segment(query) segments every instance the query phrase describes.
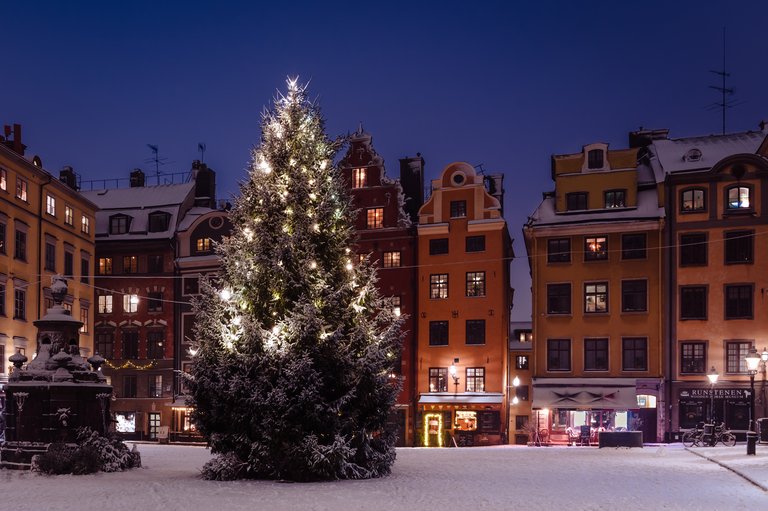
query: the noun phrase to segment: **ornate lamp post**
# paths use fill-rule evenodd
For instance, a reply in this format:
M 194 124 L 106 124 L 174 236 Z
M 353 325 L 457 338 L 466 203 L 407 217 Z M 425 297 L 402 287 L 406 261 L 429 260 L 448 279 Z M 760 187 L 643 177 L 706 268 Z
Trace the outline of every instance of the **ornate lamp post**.
M 713 424 L 715 419 L 714 408 L 714 385 L 717 381 L 719 377 L 718 372 L 713 365 L 707 375 L 707 376 L 711 385 L 710 394 L 710 411 L 709 422 Z
M 748 353 L 745 357 L 748 373 L 750 377 L 750 387 L 751 391 L 750 400 L 750 412 L 749 431 L 755 432 L 754 424 L 755 414 L 755 392 L 754 381 L 761 358 L 754 346 L 751 346 Z
M 449 372 L 454 382 L 455 390 L 454 394 L 457 394 L 460 379 L 457 373 L 456 363 L 460 359 L 456 358 L 449 368 Z

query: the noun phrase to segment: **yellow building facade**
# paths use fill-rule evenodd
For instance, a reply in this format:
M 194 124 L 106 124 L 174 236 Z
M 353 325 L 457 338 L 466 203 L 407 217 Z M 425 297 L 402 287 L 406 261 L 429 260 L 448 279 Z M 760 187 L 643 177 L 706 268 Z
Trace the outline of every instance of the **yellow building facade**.
M 16 352 L 22 352 L 31 360 L 36 351 L 37 330 L 33 322 L 43 316 L 52 303 L 50 292 L 51 277 L 57 273 L 67 277 L 68 293 L 64 304 L 74 318 L 84 322 L 80 338 L 81 353 L 87 356 L 93 352 L 93 292 L 94 222 L 96 206 L 76 192 L 75 176 L 71 169 L 65 168 L 58 179 L 43 169 L 39 157 L 25 157 L 25 147 L 21 142 L 21 127 L 15 124 L 13 131 L 6 129 L 5 137 L 0 137 L 0 383 L 7 380 L 10 369 L 8 358 Z

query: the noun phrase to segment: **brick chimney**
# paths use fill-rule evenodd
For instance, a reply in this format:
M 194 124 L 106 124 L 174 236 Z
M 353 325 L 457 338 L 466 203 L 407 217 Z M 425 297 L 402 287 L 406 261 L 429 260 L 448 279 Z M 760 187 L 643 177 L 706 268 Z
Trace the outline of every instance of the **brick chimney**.
M 22 129 L 20 124 L 13 124 L 13 126 L 8 125 L 4 125 L 4 136 L 0 138 L 0 143 L 1 143 L 18 154 L 24 157 L 26 146 L 22 142 Z
M 142 170 L 137 168 L 133 170 L 130 174 L 130 187 L 145 187 L 145 175 Z

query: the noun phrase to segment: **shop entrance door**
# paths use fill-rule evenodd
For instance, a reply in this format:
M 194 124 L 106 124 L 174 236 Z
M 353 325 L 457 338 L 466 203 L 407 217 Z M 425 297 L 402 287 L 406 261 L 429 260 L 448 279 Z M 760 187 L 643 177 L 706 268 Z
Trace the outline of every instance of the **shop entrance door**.
M 158 432 L 160 425 L 160 412 L 150 412 L 148 415 L 148 424 L 149 440 L 157 440 L 158 436 Z
M 638 413 L 638 418 L 641 420 L 639 429 L 643 432 L 643 442 L 648 443 L 657 442 L 657 408 L 641 408 L 635 413 Z

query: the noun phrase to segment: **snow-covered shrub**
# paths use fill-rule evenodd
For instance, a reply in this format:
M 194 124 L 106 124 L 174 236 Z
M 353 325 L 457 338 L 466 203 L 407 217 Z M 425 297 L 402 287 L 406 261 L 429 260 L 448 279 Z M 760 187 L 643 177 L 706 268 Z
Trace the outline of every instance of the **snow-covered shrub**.
M 101 436 L 98 432 L 94 431 L 89 428 L 80 428 L 77 433 L 78 447 L 82 449 L 91 449 L 98 453 L 99 459 L 100 470 L 106 472 L 113 472 L 141 466 L 140 457 L 138 453 L 132 453 L 125 444 L 118 438 L 113 436 L 109 437 Z
M 247 464 L 239 459 L 233 452 L 217 455 L 205 464 L 202 470 L 202 474 L 205 479 L 212 480 L 234 480 L 244 478 L 243 474 L 247 468 Z

